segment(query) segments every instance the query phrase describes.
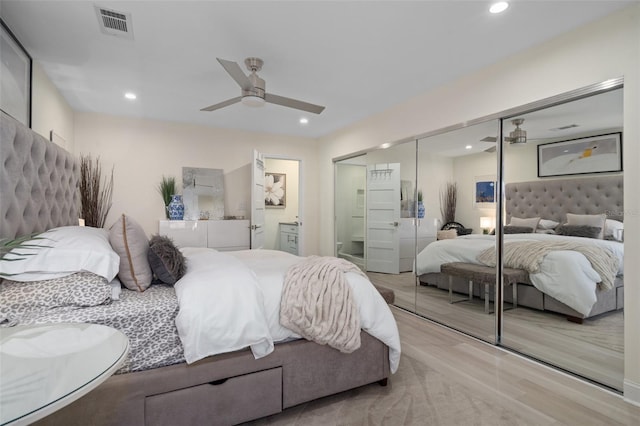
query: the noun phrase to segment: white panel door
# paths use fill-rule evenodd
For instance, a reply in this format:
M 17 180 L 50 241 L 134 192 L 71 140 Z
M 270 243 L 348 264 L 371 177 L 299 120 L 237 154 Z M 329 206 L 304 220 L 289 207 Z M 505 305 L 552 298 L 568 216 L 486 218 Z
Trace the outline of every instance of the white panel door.
M 383 164 L 369 165 L 367 169 L 367 206 L 366 267 L 367 271 L 399 274 L 399 241 L 400 203 L 400 163 L 384 163 Z
M 255 150 L 253 152 L 252 172 L 251 205 L 251 249 L 260 249 L 264 247 L 265 236 L 264 233 L 265 211 L 265 193 L 264 186 L 265 176 L 264 155 Z

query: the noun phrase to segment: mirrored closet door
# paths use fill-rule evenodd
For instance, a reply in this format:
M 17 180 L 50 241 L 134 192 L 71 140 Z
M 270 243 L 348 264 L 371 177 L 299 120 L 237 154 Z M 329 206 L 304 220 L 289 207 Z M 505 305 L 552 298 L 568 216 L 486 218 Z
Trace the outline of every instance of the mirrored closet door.
M 532 261 L 540 260 L 539 273 L 529 274 L 529 284 L 520 284 L 518 290 L 518 309 L 504 312 L 503 345 L 558 367 L 618 390 L 623 388 L 623 295 L 622 288 L 623 218 L 622 165 L 623 92 L 622 88 L 503 119 L 504 137 L 505 226 L 504 257 L 505 267 L 516 258 L 515 238 L 536 240 L 538 251 L 529 253 Z M 600 250 L 607 250 L 619 264 L 614 270 L 598 269 L 598 259 L 607 254 Z M 512 133 L 520 136 L 521 140 L 509 137 Z M 580 251 L 585 246 L 596 252 Z M 595 284 L 600 277 L 605 283 Z
M 395 291 L 395 305 L 415 312 L 415 277 L 413 273 L 416 245 L 416 217 L 418 213 L 416 201 L 417 194 L 415 185 L 416 167 L 416 145 L 414 140 L 383 149 L 374 150 L 362 155 L 335 162 L 336 177 L 335 200 L 336 222 L 336 255 L 353 262 L 366 272 L 375 285 Z
M 495 191 L 497 165 L 496 142 L 498 135 L 498 122 L 494 120 L 457 129 L 418 140 L 417 167 L 417 185 L 422 193 L 425 206 L 425 217 L 420 220 L 420 235 L 425 235 L 423 241 L 428 243 L 420 248 L 416 261 L 418 280 L 416 302 L 416 312 L 425 317 L 490 342 L 495 342 L 495 310 L 493 304 L 495 284 L 495 267 L 475 267 L 475 247 L 495 252 L 494 237 L 490 235 L 495 223 Z M 479 280 L 480 273 L 484 274 L 484 279 Z M 428 228 L 430 237 L 426 237 Z
M 622 390 L 624 357 L 623 284 L 624 214 L 622 156 L 623 81 L 619 78 L 422 136 L 416 140 L 336 161 L 336 255 L 352 260 L 366 272 L 374 284 L 394 291 L 396 306 L 468 334 L 505 347 L 616 390 Z M 503 284 L 497 296 L 496 275 Z

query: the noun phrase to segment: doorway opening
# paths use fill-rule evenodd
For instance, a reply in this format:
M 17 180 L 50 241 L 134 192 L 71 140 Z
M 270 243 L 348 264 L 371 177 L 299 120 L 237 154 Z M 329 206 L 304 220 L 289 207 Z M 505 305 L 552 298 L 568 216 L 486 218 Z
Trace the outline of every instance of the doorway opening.
M 301 212 L 302 198 L 301 188 L 302 164 L 301 160 L 278 156 L 264 154 L 265 186 L 264 249 L 285 251 L 297 255 L 302 255 L 301 237 L 302 233 L 302 216 Z

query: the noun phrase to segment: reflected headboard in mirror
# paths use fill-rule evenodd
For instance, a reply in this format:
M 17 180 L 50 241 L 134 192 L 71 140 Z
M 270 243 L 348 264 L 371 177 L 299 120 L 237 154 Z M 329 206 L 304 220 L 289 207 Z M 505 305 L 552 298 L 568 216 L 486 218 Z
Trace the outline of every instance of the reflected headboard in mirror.
M 225 212 L 224 203 L 224 171 L 220 169 L 186 167 L 182 167 L 183 181 L 183 200 L 185 208 L 184 215 L 184 220 L 191 220 L 206 219 L 219 220 L 224 219 Z
M 537 217 L 556 221 L 562 223 L 566 222 L 566 213 L 583 214 L 607 214 L 607 218 L 623 221 L 624 217 L 623 182 L 623 175 L 606 175 L 581 178 L 544 180 L 526 182 L 510 183 L 505 185 L 505 195 L 506 223 L 510 222 L 512 216 L 523 218 Z
M 61 147 L 51 142 L 4 113 L 0 112 L 0 197 L 0 238 L 11 238 L 36 232 L 40 232 L 59 226 L 78 225 L 79 194 L 78 185 L 80 174 L 79 164 L 76 158 Z

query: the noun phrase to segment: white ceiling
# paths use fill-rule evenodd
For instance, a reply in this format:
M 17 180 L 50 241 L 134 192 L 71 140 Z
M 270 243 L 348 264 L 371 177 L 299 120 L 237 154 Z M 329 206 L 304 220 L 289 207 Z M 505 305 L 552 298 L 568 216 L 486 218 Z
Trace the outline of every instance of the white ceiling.
M 512 1 L 511 7 L 501 15 L 488 14 L 489 1 L 239 1 L 229 2 L 207 1 L 28 1 L 0 0 L 0 15 L 32 56 L 38 62 L 74 110 L 132 116 L 262 132 L 314 137 L 325 135 L 518 52 L 618 10 L 633 1 L 552 1 L 528 0 Z M 243 65 L 244 57 L 261 57 L 266 62 L 259 75 L 266 80 L 268 92 L 326 106 L 322 114 L 314 115 L 275 105 L 252 109 L 239 103 L 214 112 L 200 112 L 201 108 L 240 95 L 239 87 L 216 61 L 217 56 Z M 94 4 L 132 15 L 133 41 L 110 36 L 100 32 Z M 127 91 L 137 92 L 138 100 L 128 101 L 122 96 Z M 302 115 L 309 118 L 309 124 L 302 126 L 297 122 Z
M 520 127 L 527 132 L 527 144 L 537 144 L 570 139 L 590 135 L 621 131 L 623 124 L 623 89 L 617 89 L 611 91 L 518 115 L 517 118 L 523 118 L 524 122 Z M 442 156 L 455 157 L 473 154 L 495 147 L 495 142 L 486 142 L 481 140 L 487 137 L 496 137 L 498 133 L 498 120 L 492 120 L 453 130 L 449 132 L 428 137 L 420 140 L 421 147 L 428 147 L 429 153 L 437 153 Z M 503 134 L 506 138 L 515 127 L 509 118 L 503 121 Z M 571 125 L 576 127 L 567 127 Z

